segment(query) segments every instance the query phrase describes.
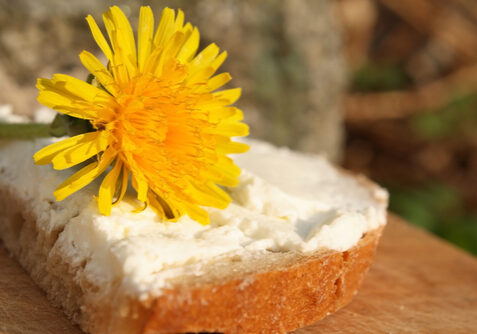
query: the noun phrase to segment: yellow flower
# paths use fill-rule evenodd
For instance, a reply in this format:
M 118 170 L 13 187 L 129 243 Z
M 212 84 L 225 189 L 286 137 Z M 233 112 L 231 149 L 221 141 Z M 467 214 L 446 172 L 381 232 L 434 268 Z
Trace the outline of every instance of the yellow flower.
M 142 7 L 139 18 L 137 51 L 132 28 L 122 11 L 116 5 L 102 15 L 109 38 L 109 45 L 91 14 L 86 18 L 95 40 L 109 61 L 106 68 L 91 52 L 83 51 L 79 56 L 82 63 L 95 78 L 98 84 L 93 85 L 67 75 L 55 74 L 52 79 L 38 79 L 39 102 L 61 113 L 90 121 L 95 131 L 78 135 L 45 147 L 33 156 L 37 164 L 53 164 L 54 169 L 66 169 L 96 157 L 64 182 L 53 192 L 58 202 L 92 182 L 112 165 L 101 183 L 98 198 L 99 211 L 106 216 L 110 214 L 112 205 L 123 198 L 130 176 L 139 201 L 152 207 L 163 219 L 174 220 L 185 214 L 203 224 L 209 223 L 208 213 L 200 206 L 226 208 L 231 198 L 218 185 L 237 186 L 240 170 L 226 154 L 247 152 L 248 145 L 231 141 L 232 136 L 248 135 L 248 126 L 241 122 L 243 116 L 241 110 L 231 106 L 240 96 L 240 89 L 216 90 L 232 79 L 228 73 L 214 74 L 226 58 L 226 52 L 219 53 L 219 48 L 213 43 L 196 55 L 199 44 L 199 31 L 189 23 L 184 24 L 184 15 L 180 9 L 177 14 L 169 8 L 164 9 L 157 30 L 154 34 L 154 18 L 150 7 Z

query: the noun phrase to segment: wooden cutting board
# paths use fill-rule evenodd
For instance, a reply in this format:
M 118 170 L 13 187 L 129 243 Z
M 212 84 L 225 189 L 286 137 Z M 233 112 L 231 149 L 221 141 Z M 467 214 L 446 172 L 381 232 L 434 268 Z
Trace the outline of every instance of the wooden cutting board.
M 298 330 L 294 334 L 335 333 L 345 334 L 366 333 L 436 333 L 465 334 L 477 333 L 477 259 L 445 242 L 409 225 L 391 214 L 390 219 L 373 265 L 360 292 L 348 306 L 314 325 Z M 60 311 L 49 305 L 42 291 L 36 287 L 29 277 L 13 259 L 8 256 L 4 248 L 0 245 L 0 334 L 82 334 L 80 330 L 71 324 Z

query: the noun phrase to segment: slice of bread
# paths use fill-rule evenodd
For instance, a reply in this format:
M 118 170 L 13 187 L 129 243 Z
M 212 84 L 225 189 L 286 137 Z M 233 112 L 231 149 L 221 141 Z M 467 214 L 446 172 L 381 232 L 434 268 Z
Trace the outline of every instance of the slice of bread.
M 85 331 L 94 334 L 114 334 L 200 332 L 247 333 L 284 333 L 312 323 L 348 304 L 358 290 L 369 267 L 385 223 L 386 196 L 380 188 L 363 178 L 356 178 L 335 170 L 320 158 L 286 153 L 282 165 L 292 157 L 296 163 L 306 163 L 307 159 L 314 160 L 310 168 L 320 167 L 316 172 L 326 174 L 328 178 L 315 181 L 325 189 L 334 189 L 328 203 L 337 203 L 336 212 L 361 211 L 365 208 L 374 214 L 362 215 L 350 215 L 346 223 L 352 230 L 354 216 L 358 225 L 367 226 L 360 230 L 356 240 L 343 246 L 340 235 L 329 234 L 338 239 L 337 247 L 317 242 L 312 250 L 305 250 L 286 244 L 279 246 L 265 246 L 261 249 L 251 248 L 240 249 L 240 253 L 227 251 L 204 259 L 200 256 L 142 276 L 135 271 L 129 274 L 125 268 L 142 269 L 124 262 L 142 259 L 133 257 L 121 258 L 117 249 L 124 238 L 122 234 L 111 243 L 111 234 L 101 239 L 101 230 L 109 221 L 102 220 L 100 224 L 85 225 L 83 211 L 92 210 L 89 190 L 85 190 L 86 195 L 62 202 L 56 202 L 46 195 L 52 172 L 33 166 L 29 167 L 32 152 L 41 144 L 21 143 L 0 143 L 0 236 L 8 250 L 13 254 L 55 305 L 62 307 L 67 315 Z M 250 154 L 256 160 L 262 149 L 271 150 L 272 156 L 282 156 L 284 152 L 258 143 L 253 144 L 260 149 Z M 99 258 L 108 257 L 100 262 L 115 270 L 119 265 L 121 274 L 109 276 L 109 272 L 93 265 Z M 295 172 L 286 167 L 282 173 L 309 173 L 305 166 Z M 290 185 L 289 191 L 300 182 L 283 176 Z M 243 202 L 243 198 L 232 193 L 235 206 Z M 160 278 L 168 282 L 157 287 L 152 280 Z M 169 249 L 166 257 L 172 257 L 181 249 Z M 363 225 L 363 219 L 376 220 L 373 224 Z M 95 243 L 94 253 L 83 251 Z M 207 232 L 219 230 L 225 223 L 213 227 Z M 19 150 L 24 157 L 9 157 Z M 144 280 L 131 282 L 134 275 Z M 266 168 L 266 162 L 262 161 L 259 168 Z M 320 228 L 326 223 L 320 223 L 312 228 Z M 306 182 L 307 176 L 299 175 Z M 73 229 L 79 225 L 85 229 Z M 150 219 L 145 212 L 144 219 Z M 114 250 L 115 257 L 109 257 Z

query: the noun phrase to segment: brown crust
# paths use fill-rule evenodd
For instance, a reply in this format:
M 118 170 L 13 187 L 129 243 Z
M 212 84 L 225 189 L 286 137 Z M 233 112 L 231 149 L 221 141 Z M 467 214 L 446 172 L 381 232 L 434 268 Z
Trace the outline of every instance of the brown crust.
M 153 311 L 144 328 L 142 334 L 190 332 L 198 332 L 202 331 L 232 333 L 284 333 L 313 323 L 349 303 L 358 290 L 370 265 L 382 231 L 382 227 L 365 235 L 355 247 L 345 252 L 329 252 L 325 255 L 304 257 L 297 262 L 277 269 L 219 283 L 192 287 L 180 287 L 169 291 L 155 300 Z
M 226 276 L 207 274 L 212 280 L 192 279 L 187 283 L 162 292 L 161 296 L 146 303 L 135 300 L 128 301 L 127 312 L 122 310 L 124 300 L 120 290 L 103 303 L 99 304 L 88 302 L 88 296 L 83 284 L 75 280 L 74 273 L 64 259 L 58 258 L 53 268 L 45 264 L 52 261 L 52 254 L 48 255 L 51 245 L 45 247 L 45 238 L 37 228 L 34 217 L 28 214 L 28 205 L 3 188 L 0 192 L 2 200 L 2 221 L 1 236 L 5 244 L 54 302 L 64 308 L 68 315 L 81 325 L 83 329 L 95 334 L 140 333 L 144 334 L 190 332 L 261 333 L 284 333 L 313 323 L 349 303 L 358 290 L 370 265 L 383 228 L 379 228 L 366 234 L 355 247 L 345 252 L 327 251 L 305 256 L 301 254 L 279 253 L 266 255 L 271 260 L 258 271 L 255 265 L 248 270 L 239 269 L 239 264 L 214 264 L 209 270 L 223 266 L 231 266 L 230 274 Z M 67 301 L 63 296 L 73 293 L 73 300 Z M 241 265 L 246 266 L 250 263 L 245 261 Z M 21 222 L 14 217 L 22 217 Z

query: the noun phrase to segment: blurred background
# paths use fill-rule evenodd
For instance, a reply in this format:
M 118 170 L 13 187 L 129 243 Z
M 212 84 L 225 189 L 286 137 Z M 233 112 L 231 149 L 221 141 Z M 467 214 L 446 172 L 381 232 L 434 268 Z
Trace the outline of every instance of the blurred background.
M 477 255 L 477 2 L 473 0 L 181 0 L 122 1 L 90 0 L 75 1 L 53 0 L 0 0 L 0 105 L 10 105 L 15 114 L 30 115 L 37 108 L 35 82 L 37 77 L 50 77 L 54 73 L 66 73 L 85 79 L 87 74 L 76 57 L 84 48 L 100 55 L 84 19 L 89 12 L 100 22 L 101 13 L 113 4 L 118 4 L 136 27 L 139 8 L 142 4 L 150 4 L 157 16 L 164 5 L 183 9 L 187 19 L 200 28 L 203 47 L 213 41 L 230 54 L 223 68 L 234 76 L 233 85 L 243 87 L 243 97 L 238 104 L 244 111 L 253 136 L 302 151 L 323 153 L 334 162 L 354 171 L 365 174 L 389 189 L 391 196 L 391 211 Z M 3 107 L 3 112 L 9 112 L 9 107 Z

